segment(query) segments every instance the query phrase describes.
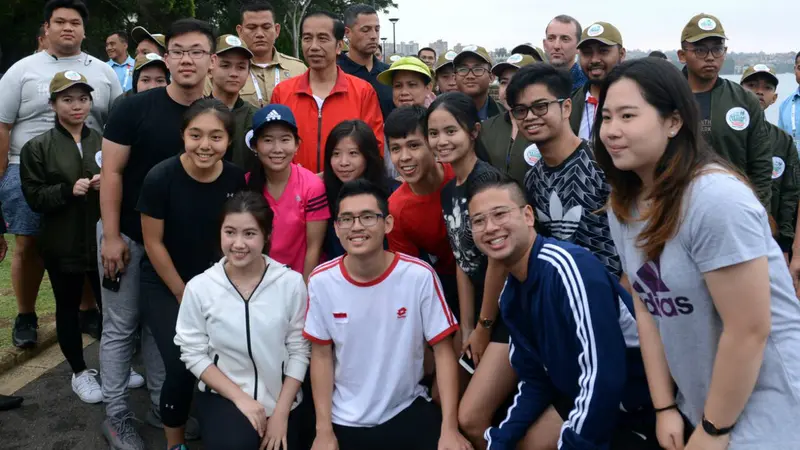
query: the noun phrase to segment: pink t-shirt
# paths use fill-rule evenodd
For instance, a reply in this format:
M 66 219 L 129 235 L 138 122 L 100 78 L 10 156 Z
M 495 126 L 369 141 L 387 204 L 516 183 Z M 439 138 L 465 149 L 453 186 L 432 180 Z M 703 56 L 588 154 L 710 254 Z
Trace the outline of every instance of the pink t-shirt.
M 307 247 L 306 223 L 311 222 L 328 220 L 330 215 L 324 183 L 317 175 L 295 163 L 291 163 L 291 172 L 285 190 L 278 200 L 274 199 L 265 186 L 264 195 L 274 213 L 273 228 L 269 256 L 280 263 L 287 264 L 292 269 L 302 274 Z

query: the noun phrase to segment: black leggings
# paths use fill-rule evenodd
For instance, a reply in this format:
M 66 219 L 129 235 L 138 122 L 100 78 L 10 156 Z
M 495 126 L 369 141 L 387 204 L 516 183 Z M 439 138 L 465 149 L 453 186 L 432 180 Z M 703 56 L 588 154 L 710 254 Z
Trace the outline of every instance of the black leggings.
M 79 373 L 87 369 L 84 358 L 81 332 L 79 322 L 79 310 L 83 294 L 85 282 L 88 277 L 95 299 L 100 307 L 100 289 L 99 276 L 97 272 L 65 272 L 53 267 L 48 267 L 47 270 L 56 303 L 56 327 L 58 342 L 62 352 L 71 367 L 73 373 Z
M 217 394 L 200 392 L 197 395 L 197 408 L 204 448 L 208 450 L 258 450 L 261 440 L 257 432 L 248 420 L 231 401 Z M 288 450 L 296 450 L 300 449 L 297 442 L 298 435 L 296 410 L 290 413 L 288 421 L 287 436 Z
M 180 359 L 180 348 L 174 344 L 175 330 L 179 306 L 176 298 L 155 273 L 149 273 L 143 267 L 140 279 L 140 303 L 143 323 L 150 327 L 165 366 L 166 376 L 161 392 L 160 401 L 160 411 L 162 423 L 167 427 L 177 428 L 185 425 L 189 415 L 196 379 Z

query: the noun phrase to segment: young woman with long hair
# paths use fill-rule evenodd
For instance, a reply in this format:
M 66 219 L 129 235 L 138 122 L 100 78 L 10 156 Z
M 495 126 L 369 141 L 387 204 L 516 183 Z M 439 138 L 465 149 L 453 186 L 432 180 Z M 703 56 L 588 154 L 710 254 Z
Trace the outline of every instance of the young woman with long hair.
M 219 99 L 201 99 L 194 102 L 185 113 L 182 128 L 184 152 L 161 162 L 152 168 L 145 178 L 137 205 L 141 218 L 146 257 L 141 264 L 140 290 L 143 322 L 152 332 L 167 371 L 160 399 L 160 418 L 164 425 L 168 449 L 185 450 L 185 428 L 189 415 L 195 382 L 195 377 L 181 360 L 180 349 L 174 342 L 177 317 L 187 281 L 204 272 L 219 259 L 219 248 L 215 243 L 219 232 L 218 219 L 226 200 L 245 187 L 245 172 L 223 159 L 233 132 L 233 115 Z
M 685 448 L 711 450 L 730 448 L 794 448 L 800 445 L 800 343 L 800 309 L 782 253 L 772 236 L 767 213 L 743 176 L 720 158 L 705 143 L 698 128 L 698 108 L 686 81 L 670 63 L 653 57 L 622 63 L 607 76 L 599 99 L 597 123 L 593 133 L 595 155 L 611 186 L 609 224 L 624 268 L 639 299 L 635 304 L 642 354 L 658 422 L 658 442 L 667 449 Z
M 335 216 L 333 209 L 336 205 L 340 189 L 345 182 L 363 178 L 385 189 L 387 196 L 394 192 L 401 183 L 387 175 L 383 158 L 380 153 L 379 143 L 373 131 L 365 122 L 356 119 L 344 121 L 333 128 L 327 139 L 325 146 L 325 164 L 323 176 L 328 203 L 331 213 L 331 218 Z M 332 259 L 345 254 L 344 249 L 334 231 L 333 219 L 330 219 L 323 248 L 326 259 Z
M 227 201 L 223 209 L 220 240 L 223 257 L 218 263 L 187 283 L 177 321 L 175 341 L 181 350 L 181 358 L 191 372 L 201 381 L 197 407 L 205 446 L 208 450 L 256 450 L 260 448 L 292 450 L 296 449 L 296 421 L 293 411 L 301 401 L 300 387 L 309 363 L 310 345 L 302 335 L 307 301 L 307 291 L 301 275 L 269 257 L 269 244 L 273 229 L 273 212 L 262 195 L 254 192 L 240 192 Z
M 252 137 L 248 134 L 248 144 L 256 154 L 261 163 L 258 169 L 248 174 L 248 188 L 264 195 L 275 215 L 270 257 L 302 274 L 306 281 L 312 270 L 319 264 L 328 220 L 330 218 L 324 185 L 317 175 L 292 161 L 300 146 L 297 124 L 291 109 L 284 105 L 273 104 L 260 109 L 253 117 Z

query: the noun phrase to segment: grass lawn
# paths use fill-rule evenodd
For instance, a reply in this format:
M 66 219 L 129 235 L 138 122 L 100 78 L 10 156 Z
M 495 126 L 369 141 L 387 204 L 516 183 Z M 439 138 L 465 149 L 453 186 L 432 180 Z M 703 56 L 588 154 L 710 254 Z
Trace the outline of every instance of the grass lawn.
M 11 260 L 14 248 L 14 237 L 10 235 L 5 235 L 6 240 L 9 248 L 5 259 L 0 264 L 0 350 L 4 350 L 8 348 L 12 347 L 11 338 L 11 332 L 17 312 L 16 299 L 12 288 L 11 267 Z M 36 307 L 40 326 L 44 323 L 54 321 L 55 306 L 54 299 L 49 280 L 46 275 L 40 289 Z

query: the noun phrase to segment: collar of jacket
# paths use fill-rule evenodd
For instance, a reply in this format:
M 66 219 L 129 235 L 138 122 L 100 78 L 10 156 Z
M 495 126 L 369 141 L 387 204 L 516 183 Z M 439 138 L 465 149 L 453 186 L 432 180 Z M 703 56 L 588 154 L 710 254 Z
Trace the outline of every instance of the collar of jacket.
M 376 76 L 380 73 L 390 68 L 390 66 L 377 58 L 378 57 L 373 56 L 373 67 L 371 71 L 367 70 L 366 66 L 364 66 L 354 61 L 345 54 L 343 54 L 338 57 L 337 64 L 338 65 L 347 69 L 347 73 L 352 73 L 362 69 L 371 75 Z
M 337 65 L 337 78 L 334 86 L 329 95 L 336 93 L 342 92 L 346 93 L 348 90 L 348 83 L 346 78 L 347 74 Z M 297 88 L 297 92 L 301 92 L 310 96 L 314 96 L 310 84 L 310 75 L 311 69 L 309 69 L 301 77 L 298 81 Z
M 711 90 L 713 90 L 720 86 L 723 82 L 723 78 L 722 77 L 718 75 L 715 83 Z M 688 68 L 685 64 L 684 66 L 681 70 L 684 76 L 688 81 Z
M 74 140 L 72 134 L 61 124 L 60 120 L 56 119 L 55 124 L 55 129 L 60 132 L 64 135 L 70 138 L 70 140 Z M 81 138 L 84 139 L 88 137 L 90 133 L 90 129 L 89 129 L 84 122 L 81 132 Z
M 241 96 L 237 96 L 237 100 L 235 102 L 231 111 L 234 111 L 242 107 L 246 103 L 242 100 Z M 206 97 L 211 99 L 215 98 L 212 93 Z

